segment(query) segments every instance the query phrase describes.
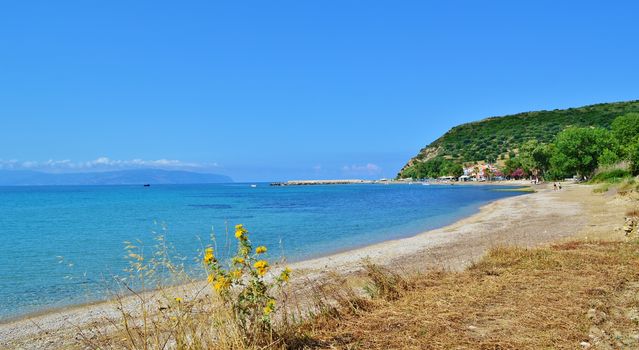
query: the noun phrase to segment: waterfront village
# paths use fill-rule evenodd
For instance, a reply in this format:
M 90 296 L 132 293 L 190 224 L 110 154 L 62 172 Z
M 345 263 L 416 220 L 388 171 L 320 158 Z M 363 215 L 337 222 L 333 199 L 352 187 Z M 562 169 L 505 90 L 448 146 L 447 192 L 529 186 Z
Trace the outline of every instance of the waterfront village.
M 463 174 L 459 176 L 442 176 L 430 179 L 403 178 L 397 179 L 390 179 L 384 178 L 377 180 L 351 179 L 329 180 L 292 180 L 284 182 L 276 182 L 269 184 L 272 186 L 292 186 L 315 185 L 355 184 L 409 184 L 419 182 L 424 184 L 435 183 L 470 182 L 504 181 L 511 180 L 522 180 L 530 178 L 533 183 L 538 181 L 534 174 L 529 174 L 519 167 L 506 175 L 496 164 L 486 163 L 481 163 L 469 164 L 463 167 Z

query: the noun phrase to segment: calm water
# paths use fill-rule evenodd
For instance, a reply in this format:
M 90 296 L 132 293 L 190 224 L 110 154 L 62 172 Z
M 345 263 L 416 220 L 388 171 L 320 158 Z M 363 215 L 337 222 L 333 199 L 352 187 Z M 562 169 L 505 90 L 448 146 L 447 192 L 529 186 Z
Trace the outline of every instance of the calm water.
M 272 259 L 282 253 L 290 260 L 298 260 L 386 240 L 408 236 L 451 223 L 476 211 L 482 205 L 490 201 L 520 194 L 515 192 L 500 192 L 485 186 L 355 185 L 327 186 L 271 187 L 264 183 L 253 188 L 246 184 L 210 185 L 119 186 L 45 187 L 0 187 L 0 320 L 50 308 L 85 302 L 101 297 L 87 294 L 87 290 L 96 290 L 105 276 L 121 272 L 125 266 L 123 241 L 139 239 L 149 245 L 153 244 L 154 232 L 160 232 L 164 224 L 167 229 L 166 236 L 184 256 L 196 256 L 202 240 L 207 240 L 213 230 L 223 238 L 226 224 L 242 223 L 251 231 L 251 240 L 268 245 Z M 62 264 L 59 256 L 65 257 Z

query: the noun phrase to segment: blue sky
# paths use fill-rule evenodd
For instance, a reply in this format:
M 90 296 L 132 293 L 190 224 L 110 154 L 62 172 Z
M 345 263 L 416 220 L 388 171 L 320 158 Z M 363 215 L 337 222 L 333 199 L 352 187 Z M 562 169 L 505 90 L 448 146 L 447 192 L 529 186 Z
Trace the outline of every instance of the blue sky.
M 565 1 L 245 1 L 3 1 L 0 10 L 0 165 L 5 168 L 25 168 L 53 171 L 105 170 L 132 167 L 176 168 L 221 173 L 241 181 L 394 176 L 405 161 L 454 125 L 486 117 L 531 110 L 559 108 L 639 98 L 637 2 Z

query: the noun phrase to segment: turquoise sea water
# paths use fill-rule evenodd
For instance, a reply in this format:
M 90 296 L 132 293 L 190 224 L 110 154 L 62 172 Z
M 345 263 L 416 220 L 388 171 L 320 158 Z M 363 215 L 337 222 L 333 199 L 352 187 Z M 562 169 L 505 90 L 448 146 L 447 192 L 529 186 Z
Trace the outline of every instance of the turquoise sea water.
M 8 187 L 0 188 L 0 320 L 34 312 L 100 299 L 100 295 L 88 295 L 87 291 L 102 288 L 103 277 L 121 272 L 126 265 L 123 241 L 139 239 L 149 245 L 153 245 L 153 238 L 165 225 L 167 238 L 182 255 L 195 257 L 203 241 L 207 241 L 213 228 L 218 237 L 225 237 L 225 227 L 242 223 L 251 231 L 251 240 L 269 246 L 272 259 L 282 254 L 290 261 L 308 258 L 391 239 L 410 236 L 426 230 L 443 226 L 476 212 L 480 206 L 494 200 L 521 194 L 516 192 L 499 192 L 488 186 L 355 185 L 271 187 L 263 183 L 254 188 L 246 184 L 213 184 L 209 185 L 108 186 Z M 187 264 L 196 265 L 190 259 Z

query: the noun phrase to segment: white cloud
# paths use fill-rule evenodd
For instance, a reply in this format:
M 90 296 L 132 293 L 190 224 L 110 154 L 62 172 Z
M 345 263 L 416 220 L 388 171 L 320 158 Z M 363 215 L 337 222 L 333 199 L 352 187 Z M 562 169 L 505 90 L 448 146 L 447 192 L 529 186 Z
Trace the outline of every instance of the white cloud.
M 112 159 L 107 157 L 99 157 L 93 160 L 81 162 L 74 162 L 68 159 L 61 160 L 33 161 L 4 160 L 0 159 L 0 169 L 7 170 L 34 170 L 56 172 L 89 171 L 101 171 L 131 169 L 142 168 L 150 168 L 194 170 L 204 170 L 218 167 L 218 163 L 196 163 L 170 159 L 145 160 L 141 159 L 123 160 Z
M 377 165 L 372 163 L 368 163 L 364 165 L 346 165 L 342 167 L 342 171 L 347 174 L 360 175 L 375 175 L 381 173 L 382 169 Z

